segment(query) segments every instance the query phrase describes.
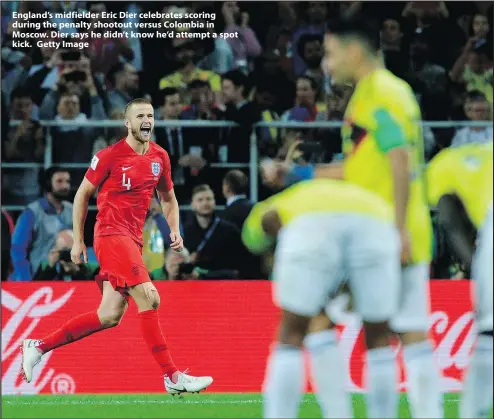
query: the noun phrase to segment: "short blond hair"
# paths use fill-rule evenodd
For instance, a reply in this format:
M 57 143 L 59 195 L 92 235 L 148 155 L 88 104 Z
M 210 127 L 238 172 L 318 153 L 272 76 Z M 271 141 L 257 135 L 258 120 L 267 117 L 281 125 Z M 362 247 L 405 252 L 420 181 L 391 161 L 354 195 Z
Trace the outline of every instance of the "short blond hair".
M 130 108 L 134 105 L 139 105 L 143 104 L 152 105 L 151 101 L 145 98 L 137 98 L 135 99 L 134 99 L 127 104 L 124 110 L 124 115 L 126 119 L 127 117 L 127 115 Z

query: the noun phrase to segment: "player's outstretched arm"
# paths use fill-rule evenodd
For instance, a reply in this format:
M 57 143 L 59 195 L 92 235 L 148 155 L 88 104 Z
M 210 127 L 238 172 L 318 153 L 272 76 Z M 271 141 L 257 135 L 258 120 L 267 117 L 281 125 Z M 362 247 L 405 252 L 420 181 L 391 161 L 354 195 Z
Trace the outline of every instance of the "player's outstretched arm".
M 179 222 L 179 206 L 173 188 L 168 191 L 157 190 L 161 206 L 165 217 L 170 228 L 171 248 L 176 251 L 181 251 L 183 248 L 183 241 L 180 233 Z
M 79 264 L 81 263 L 81 254 L 83 254 L 85 263 L 88 263 L 87 251 L 84 242 L 84 226 L 87 214 L 89 201 L 90 197 L 93 196 L 97 189 L 88 179 L 84 178 L 75 196 L 73 206 L 73 221 L 74 243 L 71 253 L 72 262 Z
M 344 179 L 343 161 L 339 161 L 326 164 L 320 164 L 314 165 L 310 164 L 304 165 L 299 165 L 284 161 L 279 161 L 268 159 L 261 161 L 261 173 L 264 183 L 269 186 L 275 188 L 281 188 L 285 186 L 292 185 L 300 181 L 309 180 L 315 178 L 322 178 L 340 180 Z

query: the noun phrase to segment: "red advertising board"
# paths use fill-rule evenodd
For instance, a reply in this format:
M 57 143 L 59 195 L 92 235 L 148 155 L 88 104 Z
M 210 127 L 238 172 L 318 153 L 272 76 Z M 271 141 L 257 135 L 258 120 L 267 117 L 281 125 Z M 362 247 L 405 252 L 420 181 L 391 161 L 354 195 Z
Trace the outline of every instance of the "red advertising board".
M 120 325 L 49 353 L 36 368 L 33 381 L 28 385 L 21 380 L 19 345 L 26 337 L 41 338 L 73 316 L 97 308 L 100 298 L 99 290 L 93 282 L 67 283 L 38 282 L 34 283 L 2 283 L 2 394 L 72 393 L 135 393 L 163 392 L 163 384 L 160 372 L 142 339 L 136 308 L 132 303 Z M 192 375 L 210 374 L 215 380 L 210 392 L 259 392 L 263 381 L 266 359 L 275 334 L 279 312 L 272 304 L 270 283 L 262 281 L 210 281 L 204 282 L 156 282 L 161 297 L 160 318 L 175 362 L 180 369 L 188 368 Z M 474 340 L 473 322 L 468 281 L 431 281 L 432 310 L 430 332 L 435 344 L 437 361 L 443 373 L 443 390 L 459 392 L 464 370 L 468 362 Z M 359 320 L 351 314 L 340 328 L 342 346 L 348 366 L 347 384 L 350 391 L 363 391 L 364 352 Z M 406 388 L 406 377 L 402 374 L 402 389 Z

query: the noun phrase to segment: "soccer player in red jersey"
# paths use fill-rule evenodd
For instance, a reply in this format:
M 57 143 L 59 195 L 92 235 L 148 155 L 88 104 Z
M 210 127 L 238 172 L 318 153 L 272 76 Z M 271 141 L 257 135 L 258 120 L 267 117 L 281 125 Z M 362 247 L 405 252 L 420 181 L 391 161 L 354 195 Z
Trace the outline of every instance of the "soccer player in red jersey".
M 22 346 L 22 376 L 29 383 L 33 376 L 33 367 L 41 361 L 43 355 L 56 348 L 73 342 L 95 333 L 118 325 L 128 306 L 128 301 L 131 297 L 137 305 L 143 337 L 152 355 L 160 367 L 164 376 L 165 389 L 172 395 L 185 392 L 198 392 L 209 386 L 214 380 L 210 377 L 194 377 L 179 371 L 173 362 L 159 324 L 158 311 L 160 297 L 149 276 L 142 257 L 142 233 L 146 215 L 155 190 L 158 194 L 164 214 L 170 227 L 171 248 L 176 251 L 182 251 L 183 243 L 179 230 L 179 209 L 173 188 L 169 156 L 165 150 L 150 140 L 154 127 L 154 112 L 151 103 L 145 99 L 134 99 L 125 108 L 125 124 L 128 130 L 127 137 L 99 152 L 94 156 L 74 199 L 73 213 L 74 241 L 71 256 L 73 263 L 82 263 L 81 256 L 87 264 L 87 251 L 84 241 L 84 225 L 87 213 L 89 200 L 99 187 L 97 200 L 98 212 L 94 236 L 94 247 L 101 269 L 96 281 L 102 293 L 102 298 L 99 308 L 71 319 L 59 329 L 40 340 L 25 339 Z

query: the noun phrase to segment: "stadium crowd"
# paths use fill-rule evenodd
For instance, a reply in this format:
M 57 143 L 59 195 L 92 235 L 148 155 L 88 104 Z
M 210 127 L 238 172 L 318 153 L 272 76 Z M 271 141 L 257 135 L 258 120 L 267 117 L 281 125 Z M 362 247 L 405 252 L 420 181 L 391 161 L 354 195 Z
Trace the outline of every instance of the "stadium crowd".
M 169 230 L 158 203 L 152 202 L 144 230 L 144 258 L 152 279 L 266 279 L 265 260 L 251 256 L 240 241 L 240 229 L 250 210 L 248 165 L 252 130 L 256 134 L 259 157 L 283 157 L 294 141 L 300 140 L 299 160 L 325 162 L 338 158 L 342 150 L 339 128 L 280 129 L 255 127 L 255 122 L 288 121 L 341 121 L 353 86 L 333 84 L 322 68 L 324 32 L 332 17 L 362 13 L 380 22 L 383 57 L 387 68 L 411 84 L 420 103 L 424 121 L 491 121 L 493 97 L 492 4 L 481 2 L 266 2 L 261 5 L 251 2 L 80 2 L 72 1 L 32 2 L 2 2 L 2 280 L 92 279 L 99 271 L 94 254 L 89 264 L 78 266 L 69 261 L 72 242 L 71 200 L 94 153 L 126 136 L 126 129 L 70 125 L 99 120 L 123 120 L 124 106 L 135 97 L 151 98 L 157 121 L 235 121 L 235 127 L 156 127 L 153 139 L 169 152 L 178 202 L 191 207 L 182 214 L 182 232 L 187 250 L 179 254 L 167 250 Z M 238 38 L 195 39 L 191 38 L 157 39 L 90 38 L 88 49 L 61 50 L 50 47 L 17 48 L 14 44 L 14 12 L 40 12 L 46 11 L 110 11 L 186 13 L 191 11 L 215 13 L 213 32 L 238 32 Z M 467 143 L 493 141 L 493 126 L 470 126 L 462 128 L 424 128 L 424 147 L 427 161 L 442 149 Z M 460 278 L 470 276 L 452 258 L 439 227 L 435 226 L 434 260 L 431 275 L 435 278 Z M 91 247 L 95 212 L 89 211 L 85 242 Z M 49 128 L 40 125 L 40 120 L 66 123 Z M 245 169 L 231 169 L 226 163 L 245 163 Z M 259 199 L 270 193 L 260 185 Z

